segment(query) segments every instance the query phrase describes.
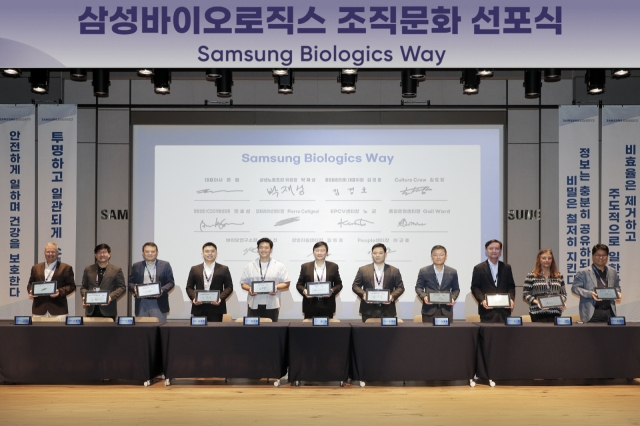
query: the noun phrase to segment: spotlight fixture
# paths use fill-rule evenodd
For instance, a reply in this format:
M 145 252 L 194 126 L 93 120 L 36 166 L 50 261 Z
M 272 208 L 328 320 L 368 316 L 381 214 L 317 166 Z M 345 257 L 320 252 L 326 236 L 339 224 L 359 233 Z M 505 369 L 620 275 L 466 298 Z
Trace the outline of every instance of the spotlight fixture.
M 73 81 L 86 81 L 87 79 L 87 70 L 85 69 L 71 69 L 70 72 L 70 79 Z
M 417 93 L 418 80 L 411 77 L 413 70 L 407 70 L 401 70 L 401 76 L 402 98 L 411 98 L 416 97 Z
M 529 69 L 531 70 L 525 70 L 523 87 L 525 88 L 525 98 L 529 99 L 538 98 L 540 97 L 542 81 L 541 83 L 541 71 L 539 70 Z
M 137 71 L 137 75 L 140 77 L 150 77 L 154 74 L 153 69 L 140 69 Z
M 604 93 L 605 85 L 605 70 L 601 69 L 588 69 L 585 75 L 585 83 L 587 86 L 587 90 L 588 94 L 594 95 Z
M 613 69 L 611 72 L 611 77 L 616 79 L 620 79 L 629 77 L 630 75 L 630 70 L 628 69 Z
M 163 95 L 170 94 L 171 72 L 169 69 L 154 69 L 153 76 L 150 78 L 154 86 L 154 93 Z
M 356 89 L 357 73 L 344 74 L 343 72 L 338 75 L 337 81 L 341 84 L 341 93 L 348 94 L 355 93 Z
M 417 68 L 415 69 L 411 69 L 409 70 L 410 76 L 411 79 L 415 79 L 419 80 L 420 79 L 424 79 L 426 74 L 425 73 L 425 69 L 421 68 Z
M 556 82 L 561 80 L 561 70 L 559 69 L 544 69 L 544 81 L 547 82 Z
M 293 94 L 293 85 L 295 81 L 293 69 L 286 74 L 287 75 L 282 75 L 275 77 L 276 81 L 278 85 L 278 94 Z
M 232 85 L 233 87 L 232 71 L 225 69 L 220 71 L 220 77 L 216 79 L 217 95 L 219 97 L 223 97 L 223 98 L 232 96 Z
M 110 83 L 109 74 L 109 70 L 103 69 L 97 69 L 93 71 L 93 77 L 92 84 L 94 92 L 94 97 L 109 97 L 109 89 Z
M 462 72 L 462 76 L 459 83 L 463 84 L 463 94 L 472 95 L 477 94 L 479 90 L 480 78 L 477 74 L 476 69 L 464 69 Z
M 39 94 L 47 94 L 49 90 L 49 71 L 42 69 L 35 69 L 30 71 L 30 76 L 28 80 L 31 85 L 31 92 Z
M 22 73 L 21 69 L 13 68 L 7 68 L 2 70 L 2 74 L 6 77 L 10 77 L 15 78 L 20 77 Z
M 353 68 L 350 68 L 346 69 L 342 69 L 342 74 L 347 75 L 356 75 L 358 71 L 357 69 Z
M 272 75 L 275 77 L 280 76 L 284 76 L 288 74 L 289 73 L 288 69 L 273 69 L 272 71 Z
M 214 68 L 208 68 L 210 69 L 206 69 L 206 80 L 209 81 L 214 81 L 220 77 L 221 76 L 220 69 Z
M 493 69 L 477 69 L 477 75 L 481 77 L 493 77 L 494 73 Z

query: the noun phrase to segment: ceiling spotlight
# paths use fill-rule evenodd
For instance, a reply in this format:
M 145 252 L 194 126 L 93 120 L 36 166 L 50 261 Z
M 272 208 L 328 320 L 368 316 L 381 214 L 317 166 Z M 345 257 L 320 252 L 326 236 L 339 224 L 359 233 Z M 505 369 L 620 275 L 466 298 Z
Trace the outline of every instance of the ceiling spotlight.
M 272 71 L 272 75 L 275 77 L 280 76 L 284 76 L 288 74 L 289 73 L 288 69 L 273 69 Z
M 85 69 L 71 69 L 70 72 L 70 79 L 73 81 L 86 81 L 87 79 L 87 70 Z
M 493 69 L 477 69 L 477 75 L 481 77 L 493 77 L 494 73 Z
M 109 89 L 110 83 L 109 74 L 109 70 L 103 69 L 98 69 L 93 71 L 93 76 L 92 85 L 94 89 L 94 97 L 109 97 Z
M 523 87 L 525 88 L 525 98 L 529 99 L 538 98 L 540 97 L 541 87 L 541 70 L 525 70 Z
M 556 82 L 561 80 L 561 70 L 559 69 L 544 69 L 544 81 L 547 82 Z
M 206 69 L 206 80 L 209 81 L 214 81 L 220 77 L 221 75 L 221 70 L 216 68 L 208 68 L 210 69 Z
M 587 93 L 593 95 L 600 94 L 604 93 L 605 85 L 605 70 L 601 69 L 591 69 L 586 71 L 585 78 L 585 83 L 587 86 Z
M 411 77 L 413 70 L 401 70 L 401 76 L 402 98 L 411 98 L 416 97 L 417 93 L 417 89 L 418 83 L 417 79 Z
M 137 71 L 137 75 L 140 77 L 149 77 L 153 75 L 153 69 L 140 69 Z
M 349 75 L 356 75 L 358 71 L 359 70 L 355 69 L 350 68 L 348 69 L 342 69 L 342 74 Z
M 477 94 L 479 90 L 480 78 L 477 74 L 476 69 L 464 69 L 462 72 L 462 76 L 459 83 L 463 84 L 463 94 L 472 95 Z
M 618 79 L 630 77 L 630 70 L 628 69 L 613 69 L 611 73 L 612 78 Z
M 417 69 L 411 69 L 409 70 L 410 76 L 410 78 L 415 79 L 424 79 L 426 74 L 425 73 L 425 69 L 419 68 L 415 68 Z
M 285 75 L 275 77 L 278 85 L 278 94 L 293 94 L 293 85 L 295 81 L 294 74 L 293 70 L 292 70 Z
M 225 69 L 220 71 L 220 77 L 215 81 L 217 89 L 217 97 L 232 97 L 232 85 L 233 87 L 232 71 Z
M 49 90 L 49 71 L 41 69 L 35 69 L 31 71 L 30 76 L 28 80 L 31 85 L 31 92 L 39 94 L 47 94 Z
M 21 69 L 13 68 L 7 68 L 2 70 L 2 74 L 6 77 L 10 77 L 15 78 L 20 77 L 22 73 Z
M 348 94 L 355 93 L 356 89 L 357 75 L 356 73 L 347 74 L 343 73 L 340 73 L 337 80 L 341 85 L 341 93 Z
M 155 69 L 151 80 L 154 86 L 154 92 L 157 94 L 161 94 L 163 95 L 170 94 L 171 72 L 169 69 Z

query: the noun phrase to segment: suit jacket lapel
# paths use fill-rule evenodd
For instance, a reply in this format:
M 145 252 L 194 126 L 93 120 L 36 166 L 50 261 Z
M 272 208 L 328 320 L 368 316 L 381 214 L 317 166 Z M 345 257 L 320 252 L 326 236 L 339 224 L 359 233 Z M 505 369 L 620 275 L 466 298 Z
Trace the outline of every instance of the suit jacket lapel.
M 486 260 L 483 265 L 485 270 L 486 274 L 488 274 L 489 281 L 491 284 L 491 285 L 495 286 L 496 283 L 494 281 L 489 264 L 489 260 Z M 498 271 L 498 275 L 499 275 L 500 269 L 499 267 Z

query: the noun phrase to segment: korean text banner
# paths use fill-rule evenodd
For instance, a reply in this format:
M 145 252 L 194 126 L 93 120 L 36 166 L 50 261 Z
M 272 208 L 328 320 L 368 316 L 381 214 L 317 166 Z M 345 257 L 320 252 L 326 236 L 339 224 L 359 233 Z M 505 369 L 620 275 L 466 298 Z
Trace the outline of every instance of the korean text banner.
M 435 3 L 418 0 L 297 0 L 293 3 L 271 0 L 187 0 L 180 2 L 158 2 L 154 0 L 130 0 L 116 3 L 104 0 L 25 0 L 5 5 L 0 16 L 0 66 L 29 68 L 35 67 L 128 68 L 134 67 L 182 68 L 232 67 L 237 68 L 338 68 L 342 67 L 381 68 L 415 67 L 434 68 L 492 67 L 499 68 L 584 68 L 620 65 L 639 69 L 640 56 L 629 54 L 629 45 L 618 41 L 637 39 L 640 35 L 637 19 L 640 14 L 640 2 L 629 0 L 606 2 L 591 0 L 497 0 L 490 2 L 474 0 L 443 0 Z
M 2 231 L 0 238 L 0 319 L 7 319 L 17 315 L 29 315 L 31 311 L 31 301 L 26 293 L 31 268 L 34 263 L 35 196 L 35 105 L 0 105 L 0 212 Z

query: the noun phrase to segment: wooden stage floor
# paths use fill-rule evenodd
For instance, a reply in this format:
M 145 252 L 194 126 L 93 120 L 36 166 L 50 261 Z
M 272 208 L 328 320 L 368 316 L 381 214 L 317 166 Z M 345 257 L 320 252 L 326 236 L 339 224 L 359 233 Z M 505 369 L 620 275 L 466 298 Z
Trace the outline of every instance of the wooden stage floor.
M 338 426 L 347 424 L 368 425 L 563 425 L 640 425 L 640 381 L 615 380 L 503 382 L 492 388 L 481 382 L 473 389 L 464 382 L 418 382 L 368 383 L 363 389 L 355 382 L 342 388 L 335 384 L 305 384 L 297 388 L 284 381 L 278 389 L 266 381 L 233 379 L 226 383 L 222 380 L 179 380 L 167 388 L 162 381 L 155 381 L 149 388 L 136 383 L 118 381 L 83 385 L 0 385 L 0 425 L 145 425 L 327 425 Z

